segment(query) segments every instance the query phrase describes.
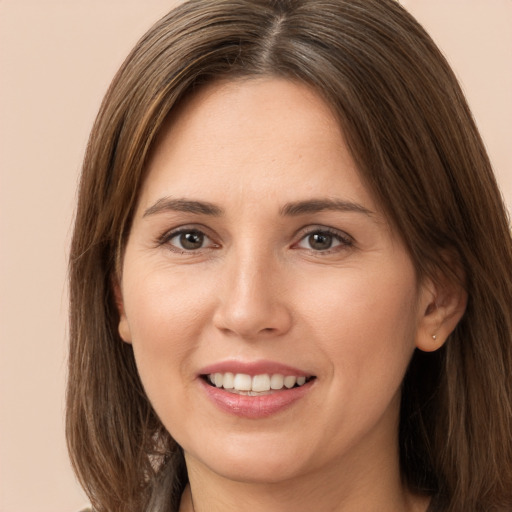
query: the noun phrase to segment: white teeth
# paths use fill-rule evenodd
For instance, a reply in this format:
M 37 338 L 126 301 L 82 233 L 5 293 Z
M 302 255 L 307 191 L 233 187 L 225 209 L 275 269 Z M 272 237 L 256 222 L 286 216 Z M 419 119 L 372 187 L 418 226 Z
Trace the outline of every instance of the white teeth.
M 276 390 L 282 389 L 282 388 L 284 384 L 284 379 L 283 375 L 279 374 L 273 374 L 270 380 L 270 385 L 271 389 Z
M 225 373 L 216 373 L 207 375 L 207 380 L 214 386 L 235 392 L 240 392 L 248 394 L 266 393 L 272 390 L 280 390 L 284 388 L 291 389 L 296 385 L 303 386 L 308 379 L 304 376 L 284 376 L 281 374 L 262 374 L 251 377 L 250 375 L 241 373 L 235 374 L 229 372 Z
M 229 372 L 227 373 L 225 373 L 223 379 L 223 385 L 224 389 L 233 389 L 234 387 L 234 374 Z
M 264 375 L 257 375 L 253 377 L 252 382 L 252 391 L 256 391 L 260 392 L 265 391 L 269 391 L 270 389 L 270 376 L 266 374 L 262 374 Z
M 284 378 L 284 386 L 289 389 L 293 387 L 296 383 L 297 382 L 297 378 L 293 376 L 287 376 L 285 377 Z
M 234 389 L 241 391 L 251 391 L 252 387 L 252 380 L 250 376 L 245 374 L 236 374 L 234 378 Z

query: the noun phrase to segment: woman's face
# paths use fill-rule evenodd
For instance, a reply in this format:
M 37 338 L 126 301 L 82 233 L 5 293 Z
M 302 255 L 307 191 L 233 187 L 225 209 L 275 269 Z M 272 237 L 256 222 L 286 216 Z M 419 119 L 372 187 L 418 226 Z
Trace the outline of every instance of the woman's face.
M 186 452 L 187 465 L 240 481 L 280 481 L 349 462 L 353 475 L 370 467 L 383 468 L 396 458 L 400 385 L 423 325 L 430 294 L 417 280 L 413 265 L 403 245 L 361 181 L 336 120 L 322 99 L 307 87 L 275 78 L 212 84 L 191 98 L 174 116 L 162 134 L 152 155 L 125 252 L 119 295 L 121 318 L 119 328 L 122 339 L 132 344 L 140 376 L 148 396 L 164 425 Z

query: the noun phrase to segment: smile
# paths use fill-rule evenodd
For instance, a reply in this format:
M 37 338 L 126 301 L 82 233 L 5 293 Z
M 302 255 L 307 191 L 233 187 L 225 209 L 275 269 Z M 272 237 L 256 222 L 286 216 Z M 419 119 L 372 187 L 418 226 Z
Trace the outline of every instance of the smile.
M 284 375 L 278 373 L 272 374 L 261 374 L 252 376 L 244 373 L 234 373 L 230 372 L 222 373 L 217 372 L 203 376 L 209 384 L 218 388 L 222 388 L 227 391 L 236 394 L 248 396 L 259 396 L 269 394 L 276 391 L 301 387 L 315 377 Z

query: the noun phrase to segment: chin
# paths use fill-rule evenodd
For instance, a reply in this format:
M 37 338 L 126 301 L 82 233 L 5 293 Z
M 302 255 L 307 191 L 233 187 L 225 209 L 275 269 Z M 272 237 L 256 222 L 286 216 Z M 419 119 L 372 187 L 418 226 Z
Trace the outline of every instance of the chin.
M 185 449 L 188 466 L 196 464 L 200 464 L 221 477 L 234 481 L 247 483 L 266 484 L 279 483 L 295 477 L 301 472 L 301 468 L 307 465 L 303 459 L 304 454 L 288 445 L 284 445 L 282 439 L 279 445 L 263 443 L 258 443 L 253 436 L 246 446 L 241 440 L 229 438 L 226 443 L 216 442 L 213 448 L 207 450 L 199 449 L 200 458 Z
M 209 469 L 223 478 L 242 483 L 261 484 L 277 484 L 297 477 L 299 472 L 295 461 L 273 461 L 265 460 L 256 462 L 244 460 L 237 460 L 224 463 L 215 462 Z

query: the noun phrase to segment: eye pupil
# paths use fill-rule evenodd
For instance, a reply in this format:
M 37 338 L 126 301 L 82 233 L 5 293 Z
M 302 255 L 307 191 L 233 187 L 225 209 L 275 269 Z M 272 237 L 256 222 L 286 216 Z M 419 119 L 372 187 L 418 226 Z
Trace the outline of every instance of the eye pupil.
M 332 246 L 333 236 L 325 233 L 314 233 L 309 236 L 309 243 L 311 247 L 316 250 L 324 250 L 328 249 Z
M 180 243 L 183 248 L 189 250 L 198 249 L 202 247 L 204 240 L 204 235 L 200 233 L 196 232 L 189 232 L 180 234 Z

